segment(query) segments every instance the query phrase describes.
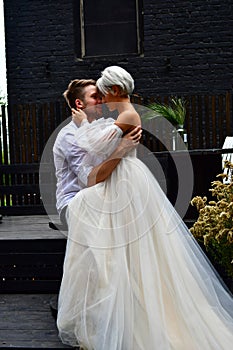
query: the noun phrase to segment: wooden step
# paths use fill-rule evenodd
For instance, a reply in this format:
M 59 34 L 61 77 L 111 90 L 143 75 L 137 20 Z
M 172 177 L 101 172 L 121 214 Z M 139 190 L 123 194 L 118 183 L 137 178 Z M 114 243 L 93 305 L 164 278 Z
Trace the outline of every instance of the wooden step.
M 0 349 L 66 349 L 70 347 L 63 344 L 58 337 L 58 333 L 55 320 L 50 309 L 50 303 L 52 299 L 57 296 L 60 284 L 66 243 L 66 234 L 49 228 L 49 221 L 52 219 L 45 215 L 35 216 L 20 216 L 11 217 L 3 216 L 0 228 Z
M 62 271 L 66 241 L 64 239 L 60 240 L 27 240 L 23 241 L 11 240 L 6 240 L 1 242 L 0 251 L 0 287 L 1 293 L 17 293 L 21 292 L 34 293 L 56 293 L 59 289 L 62 276 Z
M 62 276 L 62 272 L 66 243 L 66 236 L 60 232 L 52 230 L 49 226 L 49 218 L 46 216 L 31 216 L 27 217 L 4 217 L 0 229 L 0 293 L 57 293 L 59 289 Z

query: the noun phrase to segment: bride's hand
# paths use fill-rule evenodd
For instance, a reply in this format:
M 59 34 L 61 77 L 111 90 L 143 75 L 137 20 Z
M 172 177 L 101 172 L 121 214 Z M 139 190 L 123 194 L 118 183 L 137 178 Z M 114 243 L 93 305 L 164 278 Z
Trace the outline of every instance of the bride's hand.
M 140 125 L 136 127 L 132 130 L 132 131 L 126 134 L 123 138 L 124 139 L 130 141 L 131 141 L 131 143 L 135 146 L 139 143 L 142 135 L 142 130 Z
M 123 153 L 126 154 L 131 150 L 136 147 L 139 143 L 142 135 L 142 130 L 140 125 L 136 127 L 132 130 L 132 131 L 128 133 L 123 137 L 121 142 L 119 146 L 120 146 L 121 149 L 123 149 Z
M 83 120 L 87 120 L 87 116 L 84 111 L 80 109 L 75 109 L 73 108 L 71 109 L 72 113 L 72 120 L 79 126 L 80 126 Z

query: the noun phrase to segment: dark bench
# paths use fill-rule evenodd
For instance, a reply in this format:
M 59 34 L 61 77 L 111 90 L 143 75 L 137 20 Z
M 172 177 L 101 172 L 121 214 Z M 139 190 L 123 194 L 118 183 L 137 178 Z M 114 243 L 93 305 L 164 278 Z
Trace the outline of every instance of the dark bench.
M 29 164 L 0 165 L 0 215 L 31 215 L 46 214 L 42 200 L 40 191 L 39 182 L 39 163 L 33 163 Z M 193 196 L 200 195 L 200 196 L 209 195 L 209 189 L 211 185 L 211 181 L 215 180 L 216 175 L 222 171 L 222 154 L 228 153 L 232 153 L 233 149 L 211 149 L 207 150 L 190 150 L 189 154 L 192 162 L 194 174 L 194 181 Z M 177 173 L 174 162 L 175 158 L 178 162 L 182 162 L 183 151 L 169 152 L 155 152 L 150 154 L 156 157 L 161 165 L 165 176 L 167 189 L 167 195 L 170 201 L 174 204 L 176 199 L 179 184 L 178 183 Z M 40 173 L 41 179 L 43 183 L 43 198 L 46 202 L 46 208 L 51 213 L 56 214 L 55 201 L 55 191 L 56 183 L 54 170 L 49 163 L 48 166 L 43 165 L 43 173 Z M 197 217 L 194 213 L 195 210 L 189 207 L 185 220 L 193 220 Z M 55 228 L 52 222 L 51 228 Z
M 40 163 L 30 163 L 26 164 L 0 165 L 0 215 L 39 215 L 46 214 L 46 212 L 42 201 L 39 184 L 39 171 Z M 44 186 L 47 184 L 47 190 L 48 196 L 46 199 L 50 198 L 51 212 L 56 213 L 55 204 L 55 187 L 54 172 L 51 171 L 51 166 L 49 165 L 47 169 L 47 173 L 42 174 L 43 178 L 46 179 Z M 42 168 L 46 171 L 45 167 Z

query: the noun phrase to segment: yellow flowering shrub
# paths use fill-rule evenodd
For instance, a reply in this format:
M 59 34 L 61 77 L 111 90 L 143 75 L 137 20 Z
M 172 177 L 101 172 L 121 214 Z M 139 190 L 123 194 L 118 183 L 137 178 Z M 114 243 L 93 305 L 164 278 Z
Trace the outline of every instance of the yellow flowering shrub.
M 199 213 L 199 216 L 190 231 L 200 244 L 204 246 L 209 257 L 212 262 L 226 280 L 226 283 L 232 286 L 233 276 L 233 180 L 232 175 L 220 174 L 216 176 L 221 179 L 211 182 L 211 189 L 212 195 L 215 199 L 208 202 L 206 197 L 197 196 L 192 199 L 191 204 L 196 207 Z M 225 168 L 228 169 L 228 173 L 232 174 L 233 164 L 227 161 L 225 163 Z M 228 183 L 222 180 L 228 177 Z

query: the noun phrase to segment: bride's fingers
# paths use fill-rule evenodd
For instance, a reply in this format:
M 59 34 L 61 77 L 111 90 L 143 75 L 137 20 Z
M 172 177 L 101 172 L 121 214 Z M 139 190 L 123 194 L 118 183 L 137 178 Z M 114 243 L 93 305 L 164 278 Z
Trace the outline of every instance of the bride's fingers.
M 81 114 L 79 113 L 83 110 L 77 108 L 77 109 L 72 108 L 72 110 L 71 108 L 72 114 L 76 115 Z
M 137 126 L 131 131 L 129 133 L 130 136 L 134 136 L 135 135 L 139 132 L 140 132 L 141 128 L 141 126 L 139 125 Z
M 133 141 L 139 141 L 141 138 L 142 134 L 142 130 L 140 130 L 133 136 L 132 137 Z

